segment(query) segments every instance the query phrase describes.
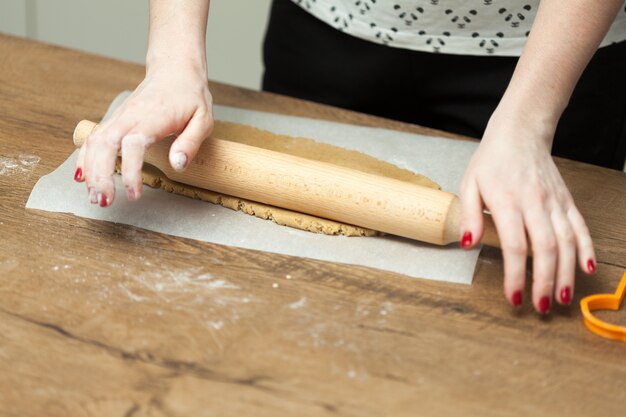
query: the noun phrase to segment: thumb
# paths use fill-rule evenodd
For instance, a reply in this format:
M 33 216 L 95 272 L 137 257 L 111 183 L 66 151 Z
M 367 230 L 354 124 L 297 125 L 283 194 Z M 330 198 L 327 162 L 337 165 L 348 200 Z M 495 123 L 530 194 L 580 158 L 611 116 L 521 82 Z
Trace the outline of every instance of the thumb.
M 175 140 L 170 149 L 169 156 L 169 160 L 172 167 L 177 171 L 182 171 L 186 169 L 190 161 L 194 159 L 200 147 L 206 138 L 211 134 L 214 124 L 212 112 L 196 111 L 181 134 Z
M 482 238 L 483 232 L 483 203 L 478 186 L 474 179 L 464 182 L 461 191 L 461 247 L 464 249 L 472 249 L 479 243 Z

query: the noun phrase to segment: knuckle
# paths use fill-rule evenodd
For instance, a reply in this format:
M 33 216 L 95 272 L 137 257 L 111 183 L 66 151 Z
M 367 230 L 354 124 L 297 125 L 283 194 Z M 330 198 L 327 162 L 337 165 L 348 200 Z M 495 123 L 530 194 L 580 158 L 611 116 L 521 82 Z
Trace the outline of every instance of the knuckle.
M 95 174 L 90 177 L 90 182 L 93 186 L 98 187 L 102 187 L 104 183 L 104 179 L 101 175 L 97 174 Z
M 122 140 L 122 147 L 123 151 L 125 151 L 145 148 L 148 141 L 148 139 L 145 135 L 138 133 L 132 133 L 125 136 Z
M 107 146 L 112 147 L 119 148 L 121 140 L 121 138 L 120 137 L 113 134 L 112 134 L 110 135 L 109 135 L 105 138 L 103 143 Z
M 136 172 L 123 172 L 122 177 L 123 184 L 127 187 L 130 186 L 136 186 L 141 183 L 141 175 L 140 175 Z
M 97 131 L 88 136 L 88 137 L 86 141 L 86 144 L 88 147 L 94 145 L 94 144 L 102 141 L 103 135 L 101 131 Z
M 540 292 L 551 293 L 555 285 L 556 274 L 555 271 L 551 271 L 542 267 L 539 265 L 535 264 L 533 268 L 532 285 L 534 290 L 539 290 Z
M 526 277 L 524 272 L 522 269 L 518 269 L 514 271 L 505 271 L 504 282 L 505 280 L 506 287 L 513 289 L 523 288 L 525 283 Z
M 533 292 L 536 292 L 544 294 L 549 294 L 553 293 L 554 288 L 555 284 L 555 280 L 556 276 L 550 273 L 545 270 L 538 269 L 533 270 L 532 282 Z
M 504 252 L 515 255 L 526 255 L 528 248 L 527 242 L 522 239 L 509 240 L 511 241 L 502 242 L 501 247 Z
M 529 197 L 529 201 L 532 206 L 542 208 L 546 206 L 548 198 L 548 193 L 542 188 L 540 187 L 535 189 L 530 193 Z
M 170 106 L 166 103 L 160 100 L 155 102 L 154 102 L 152 106 L 152 113 L 158 115 L 169 116 L 171 113 L 171 106 Z
M 125 102 L 123 106 L 123 107 L 120 108 L 120 112 L 128 113 L 131 114 L 135 112 L 144 107 L 143 103 L 141 103 L 139 99 L 138 101 L 136 98 L 131 98 Z
M 542 253 L 549 254 L 556 253 L 558 246 L 556 239 L 553 237 L 544 237 L 539 239 L 535 242 L 533 242 L 533 253 Z
M 509 213 L 515 209 L 515 205 L 512 198 L 507 194 L 509 193 L 504 193 L 501 198 L 497 199 L 492 202 L 491 207 L 494 213 Z
M 197 110 L 195 116 L 199 118 L 198 119 L 202 128 L 207 131 L 212 130 L 214 126 L 214 121 L 212 116 L 210 112 L 206 109 L 202 108 Z
M 213 131 L 214 127 L 214 122 L 213 118 L 207 117 L 207 119 L 205 121 L 205 130 L 210 133 Z
M 573 199 L 570 192 L 566 188 L 558 190 L 556 195 L 557 199 L 562 207 L 566 207 L 570 206 L 574 204 Z
M 97 144 L 109 146 L 113 145 L 114 146 L 118 146 L 121 139 L 121 135 L 117 129 L 108 129 L 96 132 L 90 136 L 90 144 Z
M 583 217 L 575 206 L 572 206 L 567 212 L 567 216 L 577 233 L 584 233 L 589 234 L 589 230 L 585 221 Z
M 583 222 L 578 228 L 578 233 L 583 235 L 586 236 L 590 236 L 590 231 L 587 225 Z
M 575 244 L 576 240 L 576 239 L 575 235 L 573 231 L 570 227 L 567 227 L 559 233 L 559 240 L 564 244 L 571 246 Z
M 199 118 L 204 119 L 209 119 L 209 112 L 207 108 L 203 106 L 197 108 L 194 115 Z
M 551 197 L 555 195 L 554 191 L 546 184 L 544 179 L 536 173 L 530 175 L 530 177 L 524 180 L 524 184 L 517 191 L 520 197 L 527 201 L 528 205 L 545 205 Z
M 535 276 L 533 282 L 533 290 L 540 294 L 553 294 L 555 285 L 553 279 L 548 277 L 540 276 Z

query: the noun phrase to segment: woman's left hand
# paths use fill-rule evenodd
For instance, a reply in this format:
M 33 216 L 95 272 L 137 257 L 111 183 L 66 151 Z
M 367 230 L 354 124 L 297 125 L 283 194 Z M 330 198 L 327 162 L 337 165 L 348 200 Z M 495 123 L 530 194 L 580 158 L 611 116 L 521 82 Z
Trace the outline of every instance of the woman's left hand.
M 595 257 L 593 245 L 587 226 L 557 168 L 550 154 L 555 127 L 550 123 L 539 123 L 516 113 L 497 110 L 491 118 L 479 147 L 473 156 L 464 176 L 461 187 L 462 217 L 461 225 L 463 248 L 471 248 L 477 245 L 481 239 L 483 231 L 483 211 L 485 207 L 490 211 L 497 229 L 504 259 L 504 291 L 506 297 L 513 306 L 521 305 L 526 276 L 526 261 L 529 250 L 532 246 L 533 266 L 532 300 L 536 310 L 541 313 L 549 313 L 553 296 L 560 304 L 569 304 L 573 296 L 576 261 L 577 256 L 580 268 L 588 274 L 595 273 Z

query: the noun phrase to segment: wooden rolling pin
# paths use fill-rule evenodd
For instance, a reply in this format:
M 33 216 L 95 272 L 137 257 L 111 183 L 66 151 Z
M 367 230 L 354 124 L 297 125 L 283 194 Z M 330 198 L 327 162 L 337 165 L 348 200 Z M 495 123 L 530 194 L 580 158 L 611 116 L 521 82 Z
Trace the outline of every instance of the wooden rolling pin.
M 438 245 L 446 245 L 460 240 L 460 199 L 454 194 L 330 164 L 267 150 L 238 143 L 212 138 L 205 141 L 195 158 L 183 173 L 172 170 L 167 155 L 174 138 L 168 138 L 151 146 L 145 153 L 145 162 L 157 167 L 169 178 L 178 182 L 303 213 Z M 83 119 L 74 130 L 74 143 L 78 148 L 99 125 Z M 485 232 L 482 242 L 491 246 L 499 246 L 495 228 L 489 216 L 485 216 Z

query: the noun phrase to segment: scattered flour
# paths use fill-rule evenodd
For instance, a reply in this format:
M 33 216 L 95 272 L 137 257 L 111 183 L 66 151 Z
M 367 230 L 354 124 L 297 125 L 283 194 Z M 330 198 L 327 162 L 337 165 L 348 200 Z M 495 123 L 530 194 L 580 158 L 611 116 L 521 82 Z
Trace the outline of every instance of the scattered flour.
M 131 300 L 139 302 L 143 301 L 145 298 L 134 293 L 124 285 L 120 283 L 119 282 L 118 287 L 122 289 Z
M 5 273 L 12 271 L 12 270 L 16 269 L 19 264 L 19 262 L 14 258 L 8 258 L 4 259 L 0 258 L 0 272 Z
M 148 268 L 140 273 L 126 270 L 123 274 L 130 280 L 120 285 L 120 290 L 133 301 L 148 301 L 155 298 L 161 302 L 174 303 L 179 307 L 195 305 L 208 303 L 215 306 L 224 306 L 234 304 L 249 304 L 253 298 L 248 294 L 239 294 L 240 287 L 235 284 L 224 279 L 217 279 L 212 274 L 203 272 L 201 267 L 197 267 L 185 269 L 173 269 L 163 268 L 146 261 L 143 266 Z
M 239 289 L 240 287 L 223 280 L 214 280 L 207 284 L 207 287 L 211 288 L 222 289 Z
M 379 312 L 380 315 L 385 316 L 389 315 L 393 310 L 394 308 L 393 304 L 390 302 L 383 302 L 381 306 Z
M 145 266 L 148 267 L 149 271 L 138 274 L 127 273 L 125 274 L 139 284 L 155 292 L 174 292 L 178 293 L 197 292 L 201 289 L 206 290 L 231 289 L 239 289 L 239 286 L 222 279 L 216 279 L 209 273 L 201 273 L 202 268 L 196 267 L 182 270 L 178 269 L 173 270 L 165 268 L 146 262 Z
M 5 175 L 7 176 L 29 172 L 39 163 L 40 159 L 38 156 L 29 154 L 20 154 L 16 156 L 0 156 L 0 175 Z
M 225 324 L 223 320 L 218 320 L 220 321 L 208 321 L 207 324 L 211 327 L 216 330 L 220 330 L 224 325 Z
M 302 308 L 306 305 L 307 301 L 306 297 L 302 297 L 297 301 L 290 304 L 289 303 L 289 308 L 294 309 L 298 309 Z

